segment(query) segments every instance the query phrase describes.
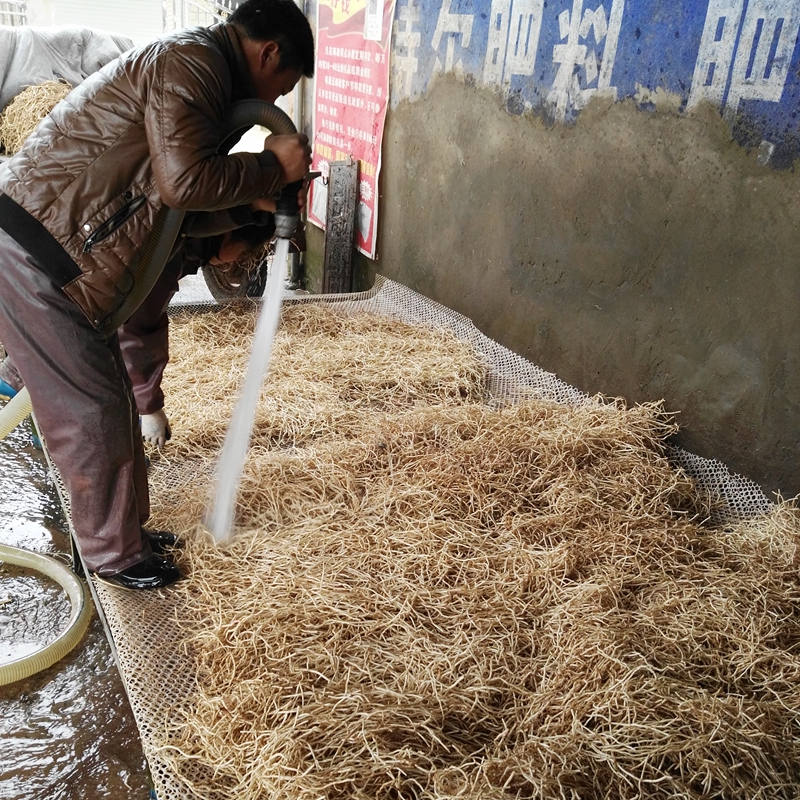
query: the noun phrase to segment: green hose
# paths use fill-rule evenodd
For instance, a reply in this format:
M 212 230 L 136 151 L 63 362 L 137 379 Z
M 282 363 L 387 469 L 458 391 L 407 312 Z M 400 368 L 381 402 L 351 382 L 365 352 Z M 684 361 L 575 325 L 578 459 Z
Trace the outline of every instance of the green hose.
M 24 420 L 31 412 L 32 408 L 30 398 L 27 389 L 23 387 L 0 411 L 0 440 L 2 440 Z
M 60 584 L 67 594 L 71 604 L 71 614 L 65 629 L 54 641 L 32 654 L 0 665 L 0 685 L 10 684 L 28 677 L 51 666 L 70 652 L 83 637 L 91 617 L 92 606 L 88 598 L 84 585 L 70 569 L 52 557 L 2 544 L 0 544 L 0 561 L 37 571 Z

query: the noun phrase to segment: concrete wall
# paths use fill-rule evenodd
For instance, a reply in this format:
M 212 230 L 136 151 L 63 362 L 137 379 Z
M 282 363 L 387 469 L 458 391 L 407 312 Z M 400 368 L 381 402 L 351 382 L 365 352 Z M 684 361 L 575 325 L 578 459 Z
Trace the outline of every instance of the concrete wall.
M 56 0 L 27 0 L 27 24 L 33 27 L 50 27 L 55 25 L 55 8 Z
M 366 288 L 377 270 L 472 318 L 486 334 L 586 392 L 622 396 L 631 402 L 664 399 L 683 427 L 677 443 L 700 455 L 717 458 L 770 491 L 800 493 L 800 377 L 797 370 L 800 233 L 800 178 L 797 174 L 800 4 L 795 0 L 701 0 L 695 3 L 653 0 L 601 4 L 584 0 L 435 1 L 431 4 L 398 3 L 394 40 L 394 88 L 384 141 L 378 261 L 357 260 L 357 288 Z M 312 287 L 319 274 L 322 235 L 312 230 L 308 263 Z
M 161 0 L 123 0 L 123 2 L 109 2 L 109 0 L 26 0 L 27 25 L 34 27 L 73 26 L 102 30 L 130 38 L 138 45 L 161 34 L 164 29 L 164 10 Z

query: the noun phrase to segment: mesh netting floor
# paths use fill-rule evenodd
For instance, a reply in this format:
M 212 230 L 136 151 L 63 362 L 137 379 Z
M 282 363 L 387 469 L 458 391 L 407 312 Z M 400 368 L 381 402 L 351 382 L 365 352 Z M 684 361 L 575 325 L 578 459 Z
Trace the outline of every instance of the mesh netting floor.
M 159 800 L 174 800 L 193 797 L 173 776 L 155 750 L 168 708 L 191 696 L 193 682 L 182 647 L 182 635 L 176 622 L 181 613 L 170 590 L 149 593 L 120 590 L 93 579 L 91 587 L 127 690 Z M 460 338 L 470 342 L 489 364 L 489 400 L 507 401 L 534 393 L 542 398 L 570 405 L 598 402 L 481 334 L 468 319 L 415 293 L 399 284 L 380 277 L 371 291 L 359 294 L 287 296 L 286 302 L 333 303 L 349 313 L 378 313 L 409 322 L 449 328 Z M 755 483 L 732 473 L 720 462 L 699 457 L 676 448 L 671 451 L 671 460 L 694 478 L 700 486 L 717 496 L 721 502 L 710 520 L 715 524 L 736 522 L 768 511 L 773 505 Z M 153 465 L 150 470 L 168 471 L 161 483 L 168 491 L 179 490 L 188 471 L 196 475 L 197 464 L 170 464 L 165 460 Z M 209 312 L 212 306 L 202 295 L 187 305 L 197 313 Z M 69 520 L 69 505 L 58 480 L 62 500 Z

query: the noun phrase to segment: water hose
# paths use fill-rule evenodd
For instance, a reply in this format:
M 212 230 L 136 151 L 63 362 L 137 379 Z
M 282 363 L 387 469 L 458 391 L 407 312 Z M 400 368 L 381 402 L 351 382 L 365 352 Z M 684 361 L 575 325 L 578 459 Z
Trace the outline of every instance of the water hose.
M 28 391 L 23 387 L 3 408 L 0 412 L 0 440 L 2 440 L 24 420 L 31 412 L 31 403 Z
M 6 545 L 0 543 L 0 561 L 10 564 L 34 570 L 57 582 L 67 592 L 71 605 L 71 613 L 65 629 L 56 639 L 36 652 L 0 665 L 0 685 L 7 685 L 31 676 L 51 666 L 70 652 L 82 638 L 87 628 L 91 617 L 92 605 L 89 601 L 84 585 L 70 569 L 52 557 Z
M 186 212 L 173 209 L 163 206 L 157 214 L 153 229 L 140 255 L 135 258 L 131 265 L 134 276 L 134 287 L 122 304 L 102 322 L 101 331 L 109 336 L 134 313 L 150 292 L 161 273 L 171 253 L 181 228 Z M 256 125 L 263 126 L 275 134 L 288 135 L 296 133 L 296 129 L 290 117 L 275 105 L 259 100 L 246 100 L 231 104 L 229 116 L 221 131 L 222 141 L 238 130 Z M 0 441 L 4 438 L 32 411 L 27 391 L 23 388 L 0 412 Z M 281 214 L 276 214 L 276 228 L 279 223 L 282 231 L 291 227 L 288 237 L 292 234 L 295 225 L 281 218 L 289 214 L 288 210 Z M 282 194 L 294 201 L 294 221 L 296 225 L 296 198 L 298 187 L 291 185 Z

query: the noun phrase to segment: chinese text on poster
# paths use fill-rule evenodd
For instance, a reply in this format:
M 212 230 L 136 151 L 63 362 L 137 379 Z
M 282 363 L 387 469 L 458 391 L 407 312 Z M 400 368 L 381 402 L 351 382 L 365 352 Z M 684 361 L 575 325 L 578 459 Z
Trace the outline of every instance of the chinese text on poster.
M 394 0 L 319 0 L 317 22 L 317 52 L 312 169 L 321 171 L 327 179 L 330 161 L 346 160 L 349 156 L 359 162 L 359 190 L 356 227 L 356 245 L 361 252 L 370 257 L 375 256 L 375 235 L 377 228 L 377 183 L 380 166 L 381 146 L 389 89 L 389 50 Z M 321 180 L 312 183 L 309 221 L 324 227 L 328 192 Z

